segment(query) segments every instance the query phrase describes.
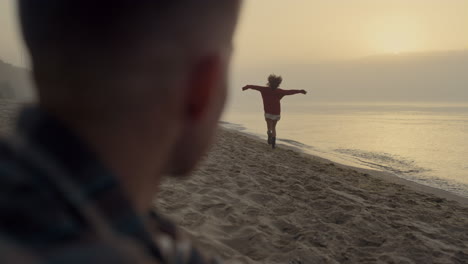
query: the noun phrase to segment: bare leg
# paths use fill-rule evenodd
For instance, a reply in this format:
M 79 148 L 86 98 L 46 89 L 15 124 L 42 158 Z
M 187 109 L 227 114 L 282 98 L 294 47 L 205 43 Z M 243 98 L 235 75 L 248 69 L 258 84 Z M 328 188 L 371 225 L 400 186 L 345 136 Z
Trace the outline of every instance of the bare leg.
M 271 120 L 271 125 L 272 137 L 276 137 L 276 126 L 278 121 L 276 120 Z
M 268 144 L 271 144 L 272 130 L 272 123 L 270 119 L 266 118 L 267 128 Z
M 271 120 L 271 145 L 274 150 L 276 147 L 276 125 L 278 121 L 276 120 Z
M 271 133 L 272 129 L 272 123 L 270 119 L 266 118 L 265 120 L 267 124 L 267 132 L 270 133 Z

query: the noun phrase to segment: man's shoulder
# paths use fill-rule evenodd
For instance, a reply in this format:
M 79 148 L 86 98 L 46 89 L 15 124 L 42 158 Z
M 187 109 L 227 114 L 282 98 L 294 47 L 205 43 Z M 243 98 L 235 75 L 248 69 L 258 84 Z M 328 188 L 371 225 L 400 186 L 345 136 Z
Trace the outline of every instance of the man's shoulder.
M 147 230 L 146 222 L 137 215 L 120 196 L 116 185 L 107 183 L 106 171 L 97 169 L 84 175 L 73 170 L 53 176 L 55 166 L 61 166 L 60 160 L 40 159 L 41 149 L 30 149 L 38 145 L 15 148 L 14 142 L 0 141 L 0 263 L 113 263 L 173 263 L 175 259 L 179 263 L 208 264 L 220 263 L 202 255 L 179 231 L 172 222 L 155 214 L 154 221 L 154 229 Z M 84 183 L 74 192 L 70 192 L 58 178 L 74 185 L 85 176 L 94 181 Z M 81 199 L 76 200 L 74 194 L 80 195 Z M 103 230 L 107 234 L 105 238 L 101 237 Z M 93 165 L 87 169 L 96 169 Z M 90 213 L 89 208 L 96 209 Z
M 17 198 L 29 195 L 34 191 L 34 181 L 32 177 L 32 168 L 26 165 L 19 155 L 14 153 L 8 143 L 3 138 L 0 142 L 0 202 L 4 201 L 8 198 Z M 10 204 L 0 203 L 0 209 L 4 206 L 11 206 Z M 3 212 L 0 210 L 0 214 Z
M 15 152 L 9 142 L 1 139 L 0 144 L 0 263 L 81 263 L 152 263 L 159 264 L 145 252 L 140 244 L 133 240 L 127 240 L 115 234 L 116 241 L 103 241 L 77 216 L 78 212 L 70 206 L 69 202 L 58 194 L 62 191 L 44 175 L 46 171 L 32 165 L 22 152 Z
M 66 209 L 65 201 L 61 200 L 57 195 L 57 191 L 46 178 L 37 177 L 43 172 L 28 165 L 28 163 L 22 160 L 20 156 L 12 153 L 5 142 L 1 140 L 0 145 L 0 234 L 9 238 L 29 244 L 44 244 L 58 240 L 75 232 L 79 229 L 77 220 L 75 219 L 70 211 Z

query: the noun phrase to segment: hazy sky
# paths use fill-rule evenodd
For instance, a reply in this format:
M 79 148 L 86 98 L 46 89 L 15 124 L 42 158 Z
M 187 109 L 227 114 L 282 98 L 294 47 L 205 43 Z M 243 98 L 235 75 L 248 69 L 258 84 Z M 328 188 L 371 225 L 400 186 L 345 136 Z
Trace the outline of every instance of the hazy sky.
M 335 60 L 359 57 L 375 54 L 435 50 L 459 50 L 468 48 L 468 0 L 246 0 L 236 41 L 237 47 L 236 62 L 244 65 L 251 64 L 265 64 L 275 62 L 311 62 L 319 60 Z M 21 62 L 21 46 L 17 32 L 16 13 L 14 9 L 14 0 L 0 0 L 0 57 L 16 64 Z
M 441 50 L 459 50 L 468 48 L 468 0 L 287 0 L 250 0 L 245 2 L 245 7 L 241 22 L 237 40 L 238 58 L 241 62 L 258 63 L 262 61 L 295 61 L 308 62 L 315 60 L 338 59 L 358 57 L 381 53 L 390 53 Z

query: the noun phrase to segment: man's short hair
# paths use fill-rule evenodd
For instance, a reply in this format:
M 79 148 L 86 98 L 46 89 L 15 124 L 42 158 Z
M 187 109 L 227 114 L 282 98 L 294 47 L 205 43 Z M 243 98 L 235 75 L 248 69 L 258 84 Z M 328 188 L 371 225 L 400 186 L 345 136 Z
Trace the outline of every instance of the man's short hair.
M 135 9 L 150 1 L 135 1 L 134 10 L 130 9 L 129 1 L 90 1 L 86 0 L 80 1 L 47 0 L 43 1 L 27 0 L 19 0 L 19 11 L 23 36 L 27 46 L 30 50 L 33 56 L 50 51 L 61 49 L 75 45 L 82 45 L 92 40 L 95 43 L 110 40 L 112 35 L 116 35 L 113 31 L 118 30 L 117 24 L 125 19 L 127 23 L 133 20 L 129 17 L 138 10 Z M 122 12 L 127 9 L 129 12 Z M 127 20 L 123 17 L 127 15 Z
M 21 24 L 24 40 L 31 54 L 34 75 L 41 99 L 54 97 L 54 101 L 61 100 L 64 96 L 83 96 L 91 104 L 88 94 L 92 94 L 94 99 L 98 98 L 96 92 L 86 88 L 91 85 L 100 86 L 100 90 L 106 97 L 109 93 L 118 98 L 118 92 L 113 86 L 111 91 L 105 90 L 106 85 L 98 82 L 113 79 L 121 68 L 123 74 L 132 74 L 127 70 L 135 66 L 126 64 L 129 60 L 121 59 L 149 56 L 141 46 L 151 47 L 151 58 L 158 57 L 152 60 L 151 73 L 163 82 L 178 78 L 176 71 L 180 69 L 179 64 L 200 47 L 204 48 L 211 47 L 218 48 L 222 45 L 231 43 L 232 31 L 217 22 L 231 15 L 237 15 L 239 0 L 18 0 Z M 48 82 L 54 82 L 61 86 L 65 86 L 69 90 L 49 88 Z M 76 87 L 79 95 L 68 93 L 72 85 Z M 123 92 L 122 99 L 129 95 Z
M 177 32 L 165 32 L 172 28 L 176 29 L 181 22 L 188 21 L 183 27 L 196 26 L 191 19 L 203 18 L 203 11 L 210 14 L 218 12 L 226 3 L 236 1 L 196 0 L 106 0 L 102 1 L 90 0 L 18 0 L 21 25 L 24 39 L 28 48 L 31 52 L 33 58 L 42 54 L 49 56 L 58 52 L 70 52 L 88 50 L 103 52 L 109 52 L 108 48 L 115 49 L 130 49 L 135 38 L 140 38 L 151 32 L 160 33 L 162 39 Z

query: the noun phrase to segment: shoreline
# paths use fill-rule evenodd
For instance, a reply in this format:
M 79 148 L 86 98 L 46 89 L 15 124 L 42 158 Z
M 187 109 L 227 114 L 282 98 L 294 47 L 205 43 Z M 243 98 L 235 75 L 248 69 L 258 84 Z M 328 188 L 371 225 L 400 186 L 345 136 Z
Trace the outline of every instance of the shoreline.
M 325 163 L 332 163 L 342 168 L 351 169 L 362 173 L 366 173 L 377 178 L 393 183 L 400 184 L 410 188 L 415 191 L 419 191 L 435 195 L 449 200 L 459 202 L 462 206 L 468 207 L 468 198 L 446 190 L 426 185 L 409 180 L 392 173 L 368 168 L 362 168 L 351 165 L 343 164 L 308 152 L 300 147 L 280 143 L 276 143 L 283 148 L 290 149 L 299 152 L 306 157 Z M 230 123 L 222 120 L 219 126 L 235 133 L 240 133 L 252 139 L 263 143 L 264 139 L 259 135 L 252 133 L 250 133 L 235 127 L 242 127 L 241 125 Z M 304 144 L 299 142 L 297 143 Z

